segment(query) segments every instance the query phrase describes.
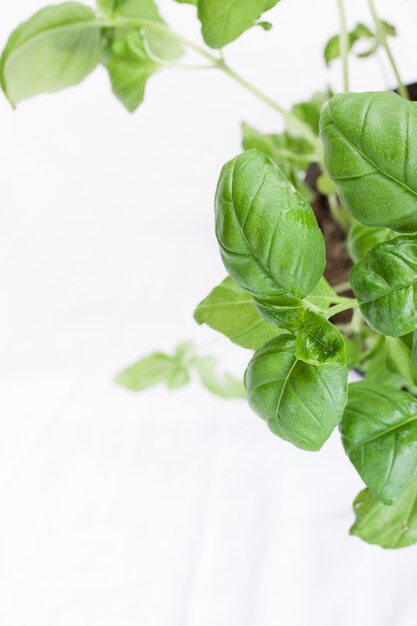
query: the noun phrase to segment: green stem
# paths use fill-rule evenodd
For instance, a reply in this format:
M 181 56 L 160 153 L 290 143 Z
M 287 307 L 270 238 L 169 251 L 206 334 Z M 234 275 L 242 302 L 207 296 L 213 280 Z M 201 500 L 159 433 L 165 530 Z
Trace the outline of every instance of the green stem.
M 114 28 L 126 26 L 133 26 L 140 27 L 169 36 L 174 40 L 197 53 L 201 56 L 210 61 L 212 66 L 221 70 L 244 88 L 281 115 L 304 138 L 309 142 L 314 149 L 318 162 L 322 164 L 323 158 L 323 149 L 321 143 L 308 124 L 305 123 L 292 113 L 286 110 L 226 64 L 222 56 L 218 57 L 209 52 L 204 48 L 196 44 L 187 38 L 170 30 L 165 24 L 156 22 L 152 20 L 128 18 L 113 20 L 104 20 L 99 23 L 104 27 Z
M 340 49 L 343 68 L 343 88 L 345 92 L 349 92 L 349 69 L 348 64 L 349 44 L 345 8 L 344 4 L 344 0 L 336 0 L 339 14 L 340 24 Z
M 330 307 L 326 314 L 326 318 L 329 319 L 335 315 L 344 311 L 358 308 L 359 305 L 356 299 L 350 298 L 346 298 L 345 301 L 341 303 L 334 306 Z
M 351 289 L 351 287 L 349 281 L 347 281 L 334 286 L 333 288 L 336 294 L 344 293 L 344 292 L 352 290 Z
M 368 0 L 368 5 L 377 30 L 378 39 L 385 50 L 398 84 L 398 91 L 401 96 L 409 100 L 409 93 L 402 79 L 397 65 L 394 58 L 386 35 L 385 30 L 376 10 L 374 0 Z

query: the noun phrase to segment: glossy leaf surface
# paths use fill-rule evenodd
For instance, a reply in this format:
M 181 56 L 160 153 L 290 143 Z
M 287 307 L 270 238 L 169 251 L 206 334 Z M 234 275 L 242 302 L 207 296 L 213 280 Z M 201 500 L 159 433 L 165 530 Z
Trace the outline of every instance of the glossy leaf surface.
M 333 364 L 346 365 L 346 351 L 344 339 L 339 330 L 330 322 L 322 316 L 311 311 L 307 311 L 296 337 L 296 349 L 295 354 L 297 358 L 307 363 L 314 365 Z
M 68 2 L 41 9 L 28 20 L 20 25 L 10 36 L 2 54 L 1 63 L 1 86 L 13 106 L 20 101 L 43 92 L 53 92 L 80 82 L 96 67 L 101 58 L 103 50 L 101 29 L 94 12 L 90 7 L 76 2 Z
M 340 426 L 343 444 L 348 456 L 369 489 L 385 504 L 392 504 L 400 500 L 417 473 L 417 402 L 411 395 L 384 385 L 375 383 L 359 382 L 350 385 L 348 402 Z
M 417 237 L 402 236 L 380 244 L 369 250 L 365 258 L 358 262 L 351 271 L 350 278 L 352 288 L 359 303 L 361 312 L 372 327 L 383 334 L 393 336 L 401 336 L 413 331 L 417 326 Z
M 278 329 L 264 320 L 257 311 L 252 296 L 235 284 L 232 278 L 228 277 L 216 287 L 212 291 L 197 307 L 194 314 L 195 321 L 200 324 L 204 323 L 226 336 L 233 342 L 245 348 L 255 350 L 280 333 Z
M 417 485 L 413 484 L 400 501 L 392 506 L 385 505 L 379 500 L 367 489 L 360 492 L 353 504 L 356 520 L 350 531 L 350 535 L 354 535 L 371 544 L 375 544 L 387 549 L 397 549 L 407 547 L 417 542 Z
M 325 163 L 328 174 L 336 184 L 342 203 L 358 221 L 366 225 L 387 227 L 400 232 L 415 232 L 417 228 L 417 105 L 391 92 L 344 94 L 335 96 L 324 110 L 321 120 L 321 131 L 325 152 Z
M 220 48 L 238 38 L 244 31 L 253 26 L 261 15 L 266 11 L 272 8 L 280 1 L 278 0 L 198 0 L 198 16 L 202 25 L 202 33 L 205 41 L 211 48 Z
M 249 402 L 254 411 L 265 420 L 272 432 L 301 448 L 308 450 L 319 450 L 328 438 L 340 420 L 347 400 L 347 367 L 340 365 L 325 365 L 317 366 L 308 364 L 295 357 L 296 341 L 291 335 L 281 335 L 268 343 L 255 353 L 247 368 L 245 379 Z
M 324 240 L 311 207 L 305 202 L 286 179 L 276 164 L 255 149 L 240 155 L 225 165 L 221 173 L 216 195 L 216 233 L 225 267 L 235 282 L 255 296 L 270 299 L 287 295 L 303 298 L 312 291 L 322 275 L 325 263 Z

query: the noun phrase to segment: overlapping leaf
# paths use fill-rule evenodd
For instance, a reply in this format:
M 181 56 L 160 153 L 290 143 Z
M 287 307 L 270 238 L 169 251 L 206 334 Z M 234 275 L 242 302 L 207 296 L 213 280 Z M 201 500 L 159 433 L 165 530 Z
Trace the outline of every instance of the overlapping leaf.
M 249 402 L 254 411 L 265 420 L 272 432 L 301 448 L 308 450 L 319 450 L 328 438 L 340 420 L 347 400 L 347 367 L 337 364 L 316 366 L 300 360 L 296 357 L 296 339 L 289 335 L 281 335 L 268 343 L 256 352 L 249 364 L 245 376 Z
M 368 487 L 377 498 L 389 505 L 399 501 L 417 474 L 417 401 L 410 395 L 382 384 L 361 382 L 349 385 L 349 398 L 341 424 L 342 441 L 347 454 Z

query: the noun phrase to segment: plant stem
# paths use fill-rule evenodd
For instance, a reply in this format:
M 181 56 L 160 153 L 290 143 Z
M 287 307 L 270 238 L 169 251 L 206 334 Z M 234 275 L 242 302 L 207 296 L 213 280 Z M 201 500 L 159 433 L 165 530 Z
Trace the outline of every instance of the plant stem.
M 347 281 L 337 285 L 334 287 L 333 288 L 336 294 L 340 294 L 351 290 L 351 287 L 349 281 Z
M 318 155 L 322 161 L 322 146 L 318 140 L 312 129 L 292 113 L 287 111 L 280 105 L 265 94 L 239 74 L 228 66 L 222 59 L 218 64 L 219 68 L 224 71 L 227 75 L 239 84 L 281 115 L 288 122 L 316 149 Z
M 340 24 L 340 49 L 343 68 L 343 88 L 345 92 L 349 92 L 349 69 L 348 64 L 349 44 L 345 8 L 344 4 L 344 0 L 336 0 L 339 14 Z
M 394 58 L 386 35 L 385 30 L 376 10 L 374 0 L 368 0 L 368 5 L 377 30 L 377 36 L 379 41 L 384 48 L 396 78 L 398 85 L 398 91 L 401 96 L 409 100 L 409 93 L 402 79 L 397 65 Z
M 358 308 L 359 305 L 356 299 L 350 298 L 346 298 L 344 302 L 331 307 L 326 314 L 326 318 L 329 319 L 335 315 L 344 311 Z
M 103 20 L 98 23 L 103 27 L 114 28 L 126 26 L 134 26 L 163 34 L 197 53 L 201 56 L 210 61 L 211 66 L 221 70 L 236 82 L 282 116 L 298 132 L 300 136 L 307 140 L 314 149 L 315 155 L 318 162 L 322 164 L 323 158 L 323 148 L 319 140 L 309 125 L 304 122 L 291 112 L 287 111 L 280 105 L 227 65 L 222 56 L 218 57 L 208 51 L 187 38 L 170 30 L 165 24 L 156 22 L 152 20 L 129 18 L 112 20 Z

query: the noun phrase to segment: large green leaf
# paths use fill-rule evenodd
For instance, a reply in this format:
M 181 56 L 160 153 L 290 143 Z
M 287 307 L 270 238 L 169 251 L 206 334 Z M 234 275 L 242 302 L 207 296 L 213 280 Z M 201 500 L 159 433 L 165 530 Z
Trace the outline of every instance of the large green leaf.
M 321 129 L 325 152 L 325 164 L 329 175 L 336 184 L 343 204 L 359 222 L 371 226 L 384 226 L 400 232 L 413 232 L 417 230 L 417 104 L 410 102 L 391 92 L 381 93 L 341 94 L 332 99 L 322 114 Z
M 216 195 L 216 233 L 225 267 L 235 282 L 255 296 L 271 299 L 289 295 L 302 298 L 312 291 L 322 275 L 325 263 L 325 250 L 323 238 L 312 209 L 301 197 L 284 176 L 276 164 L 255 149 L 240 155 L 225 165 L 221 173 Z
M 205 323 L 213 329 L 225 335 L 233 342 L 245 348 L 255 350 L 280 333 L 279 329 L 268 323 L 260 316 L 255 307 L 253 299 L 249 294 L 238 286 L 231 278 L 227 277 L 222 283 L 213 289 L 209 295 L 197 306 L 194 315 L 196 321 L 200 324 Z
M 347 399 L 347 368 L 342 365 L 323 365 L 317 366 L 305 363 L 295 357 L 296 339 L 289 335 L 281 335 L 268 343 L 256 352 L 249 364 L 245 376 L 249 402 L 254 411 L 265 420 L 272 432 L 299 447 L 308 450 L 319 450 L 328 438 L 341 419 Z
M 351 271 L 350 278 L 351 285 L 360 305 L 360 309 L 365 318 L 374 329 L 383 334 L 393 336 L 400 336 L 412 332 L 417 326 L 417 237 L 402 236 L 380 244 L 369 250 L 364 259 L 358 262 Z
M 417 401 L 409 394 L 378 383 L 362 382 L 351 384 L 349 390 L 349 399 L 340 426 L 344 448 L 354 466 L 372 493 L 384 503 L 389 505 L 399 501 L 417 474 Z
M 239 37 L 244 31 L 253 26 L 258 19 L 263 13 L 276 5 L 279 0 L 198 0 L 198 16 L 202 24 L 202 31 L 205 42 L 212 48 L 220 48 Z
M 359 493 L 353 505 L 356 516 L 356 520 L 350 531 L 350 535 L 354 535 L 371 544 L 376 544 L 387 549 L 397 549 L 409 546 L 417 542 L 417 483 L 412 485 L 402 499 L 396 504 L 392 506 L 385 505 L 379 500 L 367 489 Z
M 149 57 L 144 47 L 142 36 L 137 32 L 129 32 L 124 38 L 115 42 L 112 47 L 111 55 L 106 63 L 114 93 L 125 106 L 129 112 L 133 112 L 142 102 L 144 98 L 146 85 L 149 78 L 158 68 L 158 64 Z
M 15 30 L 9 38 L 2 54 L 0 67 L 1 73 L 1 85 L 4 92 L 13 105 L 24 99 L 43 92 L 53 92 L 80 82 L 94 69 L 100 60 L 103 52 L 101 28 L 93 10 L 87 6 L 74 2 L 67 2 L 62 4 L 49 6 L 39 11 Z
M 386 228 L 376 227 L 369 227 L 364 225 L 359 222 L 354 222 L 349 230 L 347 241 L 348 252 L 350 256 L 355 263 L 361 260 L 370 249 L 379 243 L 389 240 L 395 237 L 396 233 Z

